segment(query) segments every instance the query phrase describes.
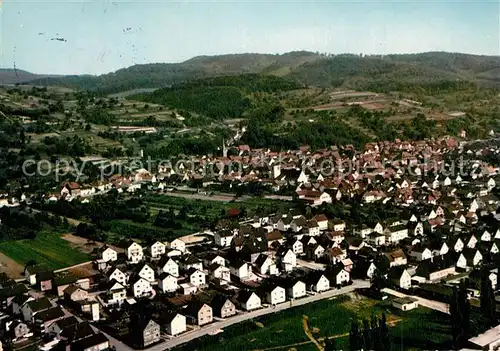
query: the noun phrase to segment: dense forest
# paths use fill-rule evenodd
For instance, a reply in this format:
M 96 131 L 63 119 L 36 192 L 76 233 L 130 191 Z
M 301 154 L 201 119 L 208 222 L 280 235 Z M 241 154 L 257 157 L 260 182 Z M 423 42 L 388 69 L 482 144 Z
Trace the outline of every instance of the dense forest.
M 215 119 L 237 118 L 253 107 L 252 100 L 247 96 L 252 93 L 262 92 L 267 93 L 297 89 L 302 86 L 296 82 L 278 77 L 253 74 L 242 74 L 244 75 L 217 77 L 197 80 L 186 83 L 175 85 L 169 88 L 160 89 L 150 94 L 140 94 L 128 98 L 151 103 L 163 104 L 173 108 L 184 109 Z

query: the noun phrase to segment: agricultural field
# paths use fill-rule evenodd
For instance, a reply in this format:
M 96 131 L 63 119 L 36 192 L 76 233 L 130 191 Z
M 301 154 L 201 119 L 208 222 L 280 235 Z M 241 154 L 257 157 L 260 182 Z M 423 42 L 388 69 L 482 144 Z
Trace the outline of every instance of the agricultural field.
M 309 329 L 315 338 L 321 343 L 325 337 L 334 338 L 338 349 L 348 349 L 348 339 L 351 322 L 355 317 L 359 320 L 370 319 L 373 313 L 378 316 L 385 312 L 392 338 L 393 349 L 412 350 L 443 348 L 451 348 L 451 331 L 448 325 L 448 316 L 425 308 L 421 308 L 403 313 L 392 308 L 389 301 L 381 302 L 356 295 L 345 296 L 335 299 L 325 300 L 289 309 L 276 314 L 269 315 L 227 328 L 221 333 L 215 336 L 207 336 L 177 348 L 176 351 L 193 350 L 214 351 L 222 350 L 226 351 L 255 350 L 318 350 L 304 332 L 304 318 L 308 320 Z
M 29 239 L 5 242 L 0 243 L 0 252 L 22 265 L 29 261 L 33 260 L 42 266 L 52 270 L 63 268 L 87 261 L 91 258 L 88 255 L 73 248 L 69 242 L 61 238 L 58 234 L 44 231 L 39 233 L 35 239 Z

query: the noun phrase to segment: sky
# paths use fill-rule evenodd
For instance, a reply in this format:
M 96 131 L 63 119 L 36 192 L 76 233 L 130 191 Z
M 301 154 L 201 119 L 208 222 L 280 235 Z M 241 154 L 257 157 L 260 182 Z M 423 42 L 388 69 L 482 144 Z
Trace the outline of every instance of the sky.
M 163 62 L 181 62 L 194 56 L 249 52 L 256 53 L 282 53 L 299 50 L 317 51 L 334 54 L 344 53 L 369 54 L 407 53 L 431 51 L 447 51 L 500 56 L 500 0 L 450 1 L 446 0 L 420 1 L 367 0 L 363 1 L 251 0 L 214 1 L 122 0 L 0 0 L 0 68 L 15 68 L 41 74 L 103 74 L 136 64 Z

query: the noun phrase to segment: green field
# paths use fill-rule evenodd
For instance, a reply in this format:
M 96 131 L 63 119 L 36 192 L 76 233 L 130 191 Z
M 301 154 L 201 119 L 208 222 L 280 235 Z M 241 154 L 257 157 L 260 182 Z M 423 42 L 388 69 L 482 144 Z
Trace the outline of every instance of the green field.
M 304 316 L 309 317 L 309 327 L 315 337 L 321 341 L 325 337 L 332 337 L 336 339 L 337 349 L 348 349 L 348 335 L 352 319 L 369 319 L 373 313 L 379 316 L 385 312 L 390 326 L 393 346 L 392 350 L 446 349 L 450 349 L 451 333 L 448 316 L 425 308 L 421 308 L 404 313 L 391 308 L 389 302 L 380 302 L 362 297 L 358 298 L 336 300 L 325 300 L 297 307 L 238 324 L 227 328 L 221 333 L 215 336 L 206 336 L 175 349 L 177 351 L 191 350 L 216 351 L 265 350 L 271 348 L 275 350 L 316 350 L 304 332 L 302 321 Z
M 59 237 L 59 234 L 43 232 L 40 232 L 35 239 L 29 239 L 16 241 L 12 241 L 0 243 L 0 252 L 11 258 L 22 265 L 31 260 L 35 260 L 40 265 L 49 269 L 58 269 L 84 262 L 90 259 L 87 255 L 71 247 L 67 241 Z

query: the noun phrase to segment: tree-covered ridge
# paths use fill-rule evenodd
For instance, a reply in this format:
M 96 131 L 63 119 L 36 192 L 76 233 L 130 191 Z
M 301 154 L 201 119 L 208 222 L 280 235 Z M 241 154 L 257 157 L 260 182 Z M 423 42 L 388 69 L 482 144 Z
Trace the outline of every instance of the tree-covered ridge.
M 296 89 L 302 86 L 296 82 L 278 77 L 253 74 L 243 74 L 245 75 L 216 77 L 198 80 L 175 85 L 169 88 L 160 89 L 148 94 L 139 94 L 130 98 L 150 103 L 162 104 L 174 108 L 187 110 L 214 119 L 220 119 L 240 117 L 253 106 L 251 99 L 247 96 L 252 93 L 263 92 L 269 93 Z
M 97 91 L 104 93 L 111 93 L 141 88 L 161 88 L 192 80 L 218 76 L 252 73 L 259 73 L 293 78 L 300 82 L 310 85 L 329 87 L 341 87 L 388 91 L 392 89 L 412 90 L 418 84 L 430 87 L 447 85 L 458 80 L 470 83 L 476 83 L 488 86 L 499 87 L 500 58 L 496 56 L 484 56 L 454 53 L 436 52 L 413 54 L 377 56 L 344 55 L 331 55 L 300 51 L 280 55 L 260 54 L 240 54 L 196 57 L 181 63 L 161 63 L 136 65 L 100 76 L 73 76 L 41 79 L 32 82 L 41 85 L 57 85 Z

